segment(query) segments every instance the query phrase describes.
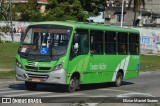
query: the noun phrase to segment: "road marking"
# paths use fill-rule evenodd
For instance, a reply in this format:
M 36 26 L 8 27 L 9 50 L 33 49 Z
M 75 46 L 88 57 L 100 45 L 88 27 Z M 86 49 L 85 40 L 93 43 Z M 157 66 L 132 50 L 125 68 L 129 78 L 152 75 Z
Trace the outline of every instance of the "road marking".
M 91 95 L 86 97 L 108 97 L 110 96 L 102 95 L 93 95 L 95 96 Z
M 111 89 L 98 89 L 101 90 L 105 90 L 118 92 L 134 92 L 132 91 L 121 90 Z
M 141 96 L 148 97 L 156 97 L 148 93 L 144 93 L 132 92 L 133 93 L 128 93 L 117 95 L 117 97 L 134 97 L 134 94 L 136 98 L 138 96 L 143 97 Z
M 6 91 L 0 92 L 0 94 L 3 94 L 15 92 L 23 92 L 27 90 L 13 90 L 11 91 Z
M 84 95 L 82 93 L 68 94 L 60 94 L 56 95 L 51 92 L 33 92 L 27 93 L 28 92 L 21 94 L 16 94 L 6 95 L 3 96 L 7 97 L 13 97 L 22 96 L 35 95 L 45 94 L 49 94 L 49 93 L 53 95 L 41 96 L 42 97 L 60 97 L 71 96 L 80 95 Z
M 85 95 L 82 93 L 75 93 L 73 94 L 64 94 L 54 95 L 42 96 L 45 97 L 61 97 L 72 96 Z
M 4 89 L 0 89 L 0 91 L 3 90 L 9 90 L 11 88 L 2 88 Z
M 44 94 L 48 94 L 52 92 L 29 92 L 31 93 L 25 92 L 27 93 L 17 94 L 5 95 L 3 96 L 8 97 L 13 97 L 22 96 L 35 95 Z
M 96 106 L 100 103 L 87 103 L 86 102 L 87 106 Z

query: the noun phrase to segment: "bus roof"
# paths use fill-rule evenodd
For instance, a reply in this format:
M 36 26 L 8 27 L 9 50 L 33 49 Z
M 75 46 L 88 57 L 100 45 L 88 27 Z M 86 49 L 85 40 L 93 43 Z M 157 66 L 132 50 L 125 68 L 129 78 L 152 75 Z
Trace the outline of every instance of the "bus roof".
M 104 24 L 95 23 L 85 22 L 68 21 L 47 21 L 43 22 L 39 22 L 33 23 L 31 25 L 47 24 L 54 25 L 56 24 L 57 25 L 70 26 L 68 27 L 79 28 L 89 29 L 96 30 L 102 30 L 111 31 L 124 32 L 135 33 L 139 33 L 139 31 L 135 29 L 130 28 L 126 28 L 115 26 L 108 25 Z

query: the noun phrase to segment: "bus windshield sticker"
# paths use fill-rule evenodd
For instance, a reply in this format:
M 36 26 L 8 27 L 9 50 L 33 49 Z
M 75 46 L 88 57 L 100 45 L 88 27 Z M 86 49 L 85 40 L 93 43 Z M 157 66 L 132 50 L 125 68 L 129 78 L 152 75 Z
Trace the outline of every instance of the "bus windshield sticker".
M 24 53 L 26 52 L 27 48 L 22 48 L 21 52 Z
M 40 53 L 43 54 L 48 54 L 48 48 L 47 47 L 43 47 L 40 49 Z

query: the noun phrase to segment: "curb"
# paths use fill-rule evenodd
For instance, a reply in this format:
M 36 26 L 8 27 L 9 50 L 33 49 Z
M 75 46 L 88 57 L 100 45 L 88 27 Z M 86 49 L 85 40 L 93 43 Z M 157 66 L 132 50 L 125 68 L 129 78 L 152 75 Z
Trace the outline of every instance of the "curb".
M 16 79 L 0 79 L 0 85 L 4 85 L 17 84 L 24 82 L 22 81 L 16 81 Z
M 0 85 L 4 85 L 17 84 L 21 82 L 14 81 L 12 82 L 0 82 Z
M 0 72 L 5 72 L 14 71 L 16 69 L 12 68 L 14 69 L 0 69 Z

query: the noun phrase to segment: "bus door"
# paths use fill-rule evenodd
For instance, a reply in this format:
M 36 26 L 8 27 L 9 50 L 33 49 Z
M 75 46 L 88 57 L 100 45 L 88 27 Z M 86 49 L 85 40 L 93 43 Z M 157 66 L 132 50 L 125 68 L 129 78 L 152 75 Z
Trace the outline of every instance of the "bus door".
M 104 45 L 103 47 L 104 37 L 103 39 L 104 35 L 104 32 L 102 31 L 91 30 L 90 33 L 90 70 L 93 74 L 94 78 L 94 82 L 96 83 L 105 81 L 104 80 L 104 75 L 106 72 L 106 64 L 107 66 L 104 53 Z
M 74 35 L 71 48 L 70 57 L 68 68 L 68 69 L 70 73 L 79 72 L 80 74 L 80 79 L 82 83 L 83 83 L 86 78 L 87 81 L 88 77 L 89 76 L 85 76 L 87 72 L 88 68 L 89 60 L 90 57 L 89 52 L 89 41 L 88 30 L 84 29 L 77 29 L 75 35 Z

